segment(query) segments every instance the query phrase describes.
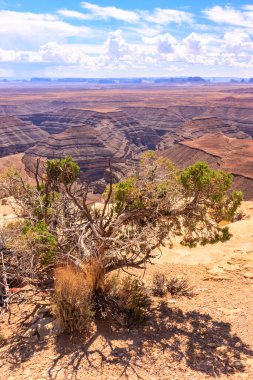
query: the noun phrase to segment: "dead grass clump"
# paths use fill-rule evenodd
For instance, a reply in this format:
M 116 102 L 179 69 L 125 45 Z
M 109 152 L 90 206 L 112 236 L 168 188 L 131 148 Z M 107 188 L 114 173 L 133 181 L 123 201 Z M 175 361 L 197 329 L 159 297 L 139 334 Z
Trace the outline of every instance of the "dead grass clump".
M 101 315 L 105 318 L 109 318 L 121 325 L 129 325 L 142 322 L 145 318 L 151 302 L 147 289 L 144 283 L 138 279 L 128 276 L 121 278 L 114 276 L 106 281 L 104 292 L 98 300 L 97 303 Z
M 167 290 L 172 296 L 178 296 L 176 297 L 184 296 L 190 298 L 193 296 L 193 289 L 189 284 L 189 283 L 188 279 L 184 278 L 180 278 L 176 276 L 174 276 L 168 280 L 166 284 Z
M 165 295 L 167 290 L 166 287 L 166 277 L 163 273 L 157 272 L 153 275 L 153 284 L 152 289 L 153 295 L 161 297 Z
M 190 286 L 187 278 L 181 278 L 176 276 L 172 277 L 169 279 L 162 273 L 157 272 L 153 275 L 153 279 L 152 292 L 154 296 L 163 297 L 166 293 L 170 293 L 173 296 L 179 296 L 177 297 L 183 296 L 191 298 L 193 295 L 193 288 Z
M 78 332 L 84 332 L 88 331 L 94 314 L 93 310 L 92 295 L 92 289 L 91 284 L 86 277 L 84 271 L 78 271 L 71 266 L 67 266 L 62 268 L 58 268 L 55 272 L 55 284 L 54 305 L 53 309 L 55 314 L 64 330 L 71 333 Z

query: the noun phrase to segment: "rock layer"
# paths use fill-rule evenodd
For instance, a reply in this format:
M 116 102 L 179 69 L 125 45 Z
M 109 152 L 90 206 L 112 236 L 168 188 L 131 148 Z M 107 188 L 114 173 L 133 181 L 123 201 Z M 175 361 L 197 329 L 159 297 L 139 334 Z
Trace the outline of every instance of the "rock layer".
M 0 158 L 11 154 L 20 153 L 26 151 L 30 147 L 36 144 L 37 142 L 47 138 L 47 133 L 43 131 L 39 128 L 30 122 L 26 122 L 21 120 L 16 117 L 12 116 L 0 116 Z
M 114 173 L 117 177 L 121 177 L 128 162 L 132 162 L 137 158 L 139 154 L 147 149 L 155 149 L 156 145 L 159 141 L 158 135 L 150 128 L 145 128 L 133 119 L 128 117 L 122 113 L 110 113 L 106 114 L 100 113 L 92 113 L 83 111 L 79 113 L 78 118 L 74 119 L 73 126 L 60 133 L 50 135 L 47 139 L 28 149 L 23 160 L 27 166 L 33 165 L 34 159 L 37 157 L 57 158 L 71 156 L 79 165 L 82 171 L 83 177 L 89 182 L 94 182 L 103 179 L 108 168 L 109 160 L 111 160 Z M 62 119 L 64 125 L 67 119 Z M 80 121 L 80 114 L 81 114 L 83 122 Z

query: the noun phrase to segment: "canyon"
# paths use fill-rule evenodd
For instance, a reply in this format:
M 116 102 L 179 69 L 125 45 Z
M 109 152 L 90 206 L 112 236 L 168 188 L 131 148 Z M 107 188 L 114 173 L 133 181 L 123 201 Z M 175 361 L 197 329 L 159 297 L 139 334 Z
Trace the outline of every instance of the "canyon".
M 253 85 L 238 84 L 214 85 L 207 84 L 170 86 L 166 85 L 79 85 L 63 84 L 46 85 L 26 84 L 14 85 L 1 84 L 0 91 L 0 170 L 10 164 L 18 161 L 20 170 L 32 171 L 38 157 L 47 158 L 57 158 L 71 156 L 79 163 L 82 178 L 91 184 L 94 192 L 101 193 L 109 179 L 108 166 L 110 161 L 112 166 L 114 179 L 118 180 L 124 176 L 130 166 L 138 160 L 140 154 L 146 150 L 157 150 L 181 168 L 185 167 L 197 161 L 207 161 L 212 167 L 226 170 L 234 175 L 234 187 L 244 191 L 245 199 L 253 199 Z

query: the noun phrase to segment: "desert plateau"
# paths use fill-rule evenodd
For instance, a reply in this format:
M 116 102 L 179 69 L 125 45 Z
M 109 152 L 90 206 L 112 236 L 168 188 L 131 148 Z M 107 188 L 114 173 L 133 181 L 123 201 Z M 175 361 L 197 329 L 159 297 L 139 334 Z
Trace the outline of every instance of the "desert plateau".
M 253 298 L 253 111 L 253 86 L 249 84 L 205 84 L 197 85 L 135 84 L 130 85 L 38 84 L 2 84 L 0 88 L 0 174 L 5 178 L 7 168 L 15 168 L 21 177 L 13 177 L 15 186 L 1 196 L 0 217 L 2 249 L 2 280 L 3 290 L 0 329 L 0 380 L 30 379 L 34 380 L 139 379 L 156 380 L 253 379 Z M 23 220 L 37 220 L 34 229 L 41 223 L 36 202 L 43 202 L 44 176 L 35 176 L 39 158 L 43 164 L 49 159 L 56 165 L 70 158 L 79 165 L 81 182 L 88 183 L 87 197 L 83 198 L 83 206 L 78 205 L 80 194 L 76 196 L 66 185 L 65 213 L 61 218 L 69 218 L 66 227 L 59 218 L 57 228 L 78 229 L 84 215 L 78 213 L 79 206 L 91 222 L 105 229 L 101 236 L 108 233 L 107 224 L 113 229 L 123 215 L 124 201 L 114 217 L 114 200 L 108 208 L 103 193 L 107 187 L 126 178 L 131 167 L 138 165 L 140 158 L 146 152 L 156 152 L 158 165 L 161 157 L 172 162 L 183 172 L 198 162 L 205 162 L 213 173 L 220 169 L 233 175 L 232 189 L 243 191 L 244 199 L 232 220 L 218 220 L 221 227 L 229 227 L 230 239 L 210 244 L 189 246 L 181 244 L 177 233 L 152 252 L 148 248 L 144 270 L 140 271 L 134 261 L 126 263 L 126 271 L 117 268 L 117 276 L 123 273 L 144 286 L 149 296 L 149 305 L 142 323 L 124 322 L 127 314 L 123 306 L 108 298 L 110 312 L 96 300 L 95 315 L 88 331 L 67 331 L 57 318 L 54 284 L 62 270 L 71 271 L 67 275 L 67 286 L 71 288 L 72 265 L 61 252 L 55 263 L 49 260 L 44 270 L 36 260 L 47 243 L 46 236 L 50 237 L 51 249 L 55 249 L 54 233 L 56 221 L 50 221 L 52 211 L 45 217 L 49 227 L 41 243 L 36 228 L 29 237 L 36 248 L 39 240 L 39 254 L 25 242 Z M 78 246 L 86 243 L 97 250 L 83 228 L 78 236 Z M 118 241 L 106 249 L 120 251 L 122 245 L 117 245 L 128 227 L 124 228 L 117 237 Z M 70 299 L 77 305 L 80 296 L 74 293 Z M 142 221 L 139 238 L 148 226 Z M 13 234 L 21 234 L 16 244 Z M 69 318 L 77 312 L 74 305 Z M 135 252 L 133 234 L 131 248 Z M 37 190 L 31 190 L 37 180 Z M 187 218 L 197 221 L 187 212 Z M 186 209 L 189 202 L 191 198 L 186 198 Z M 132 289 L 129 281 L 127 291 Z M 68 244 L 60 239 L 59 244 Z M 8 277 L 10 282 L 6 291 Z

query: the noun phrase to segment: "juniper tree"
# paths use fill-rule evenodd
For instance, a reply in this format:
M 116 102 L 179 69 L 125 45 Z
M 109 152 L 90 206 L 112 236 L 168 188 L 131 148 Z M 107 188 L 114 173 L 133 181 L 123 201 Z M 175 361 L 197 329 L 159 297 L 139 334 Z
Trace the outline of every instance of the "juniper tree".
M 22 222 L 21 235 L 31 237 L 35 234 L 34 240 L 42 244 L 39 251 L 34 252 L 34 262 L 38 265 L 50 265 L 60 258 L 80 267 L 96 262 L 99 269 L 94 286 L 95 290 L 99 287 L 108 273 L 120 269 L 138 268 L 142 269 L 156 258 L 162 246 L 170 243 L 175 236 L 180 236 L 182 244 L 193 246 L 198 243 L 204 244 L 227 240 L 230 236 L 228 229 L 219 227 L 219 223 L 222 219 L 231 220 L 242 200 L 242 192 L 230 192 L 233 176 L 220 170 L 213 170 L 205 162 L 199 162 L 182 171 L 178 170 L 168 159 L 158 156 L 153 150 L 143 154 L 137 167 L 133 168 L 129 176 L 117 183 L 110 182 L 101 198 L 103 200 L 98 204 L 89 205 L 89 186 L 78 179 L 80 168 L 70 157 L 59 159 L 49 160 L 42 166 L 38 160 L 35 172 L 35 186 L 26 183 L 20 174 L 15 171 L 9 172 L 2 181 L 2 188 L 8 196 L 13 196 L 23 213 L 24 223 Z

